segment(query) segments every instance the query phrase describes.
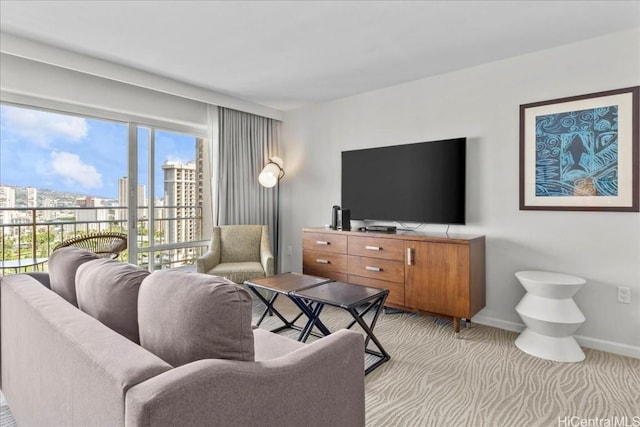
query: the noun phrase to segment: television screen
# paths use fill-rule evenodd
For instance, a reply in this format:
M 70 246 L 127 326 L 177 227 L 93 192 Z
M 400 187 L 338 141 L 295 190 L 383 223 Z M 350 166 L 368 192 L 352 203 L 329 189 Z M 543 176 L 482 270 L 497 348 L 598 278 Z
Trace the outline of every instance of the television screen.
M 465 216 L 466 138 L 452 139 L 342 152 L 342 209 L 351 209 L 351 219 L 448 224 L 465 224 Z

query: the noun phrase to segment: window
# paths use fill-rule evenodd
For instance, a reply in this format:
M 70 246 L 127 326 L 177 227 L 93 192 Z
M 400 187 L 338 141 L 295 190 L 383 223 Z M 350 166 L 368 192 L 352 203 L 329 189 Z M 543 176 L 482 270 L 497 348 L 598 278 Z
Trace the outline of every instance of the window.
M 209 164 L 204 157 L 206 140 L 200 136 L 157 129 L 153 127 L 9 105 L 0 105 L 0 223 L 2 259 L 46 257 L 59 242 L 79 234 L 106 230 L 127 232 L 129 236 L 128 260 L 153 269 L 170 267 L 193 262 L 205 246 L 202 221 L 204 215 L 211 215 L 211 199 L 207 198 L 210 172 L 202 168 Z
M 204 214 L 210 215 L 210 202 L 196 196 L 207 184 L 202 178 L 197 180 L 195 176 L 208 177 L 210 172 L 196 169 L 209 163 L 197 156 L 203 156 L 205 139 L 191 135 L 138 126 L 137 156 L 138 162 L 138 186 L 148 189 L 148 203 L 137 208 L 149 214 L 145 217 L 138 217 L 139 230 L 145 230 L 147 234 L 138 233 L 139 253 L 138 260 L 139 264 L 148 264 L 150 269 L 166 268 L 195 262 L 195 258 L 201 255 L 203 246 L 194 250 L 193 246 L 185 246 L 191 242 L 204 241 L 202 222 Z

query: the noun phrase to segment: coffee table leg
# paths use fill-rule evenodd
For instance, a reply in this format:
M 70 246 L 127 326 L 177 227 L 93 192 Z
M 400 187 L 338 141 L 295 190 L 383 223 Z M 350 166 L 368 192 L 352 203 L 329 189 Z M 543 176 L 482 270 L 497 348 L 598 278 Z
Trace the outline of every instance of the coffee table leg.
M 251 291 L 264 303 L 266 307 L 264 311 L 258 321 L 256 326 L 260 326 L 260 325 L 266 316 L 266 314 L 270 312 L 276 315 L 285 325 L 271 331 L 276 332 L 289 328 L 293 328 L 296 321 L 300 318 L 303 313 L 298 314 L 292 321 L 288 321 L 279 311 L 275 309 L 274 304 L 279 295 L 276 291 L 271 299 L 267 300 L 258 290 L 251 286 L 248 286 Z
M 380 359 L 370 366 L 365 371 L 365 375 L 390 359 L 390 355 L 386 351 L 373 332 L 381 311 L 382 311 L 387 294 L 383 295 L 367 307 L 362 313 L 358 313 L 355 307 L 350 307 L 347 309 L 354 319 L 366 333 L 367 337 L 365 341 L 365 352 L 378 357 Z M 376 311 L 370 325 L 367 325 L 363 318 L 363 316 L 369 312 L 372 307 L 376 307 Z M 367 347 L 369 340 L 373 341 L 379 351 L 367 349 Z
M 383 295 L 372 302 L 368 303 L 365 309 L 360 312 L 354 307 L 352 312 L 348 309 L 354 319 L 345 329 L 350 329 L 353 325 L 357 323 L 357 318 L 363 319 L 366 314 L 374 308 L 376 309 L 374 316 L 371 323 L 368 327 L 372 330 L 374 329 L 380 314 L 384 308 L 384 300 L 386 299 L 386 295 Z M 370 338 L 367 334 L 365 341 L 365 349 L 367 346 Z
M 312 333 L 314 327 L 318 328 L 321 333 L 325 336 L 331 335 L 330 331 L 319 318 L 325 304 L 318 302 L 309 301 L 292 296 L 290 298 L 306 316 L 308 319 L 307 323 L 302 330 L 300 335 L 297 341 L 306 342 L 310 335 L 320 336 Z

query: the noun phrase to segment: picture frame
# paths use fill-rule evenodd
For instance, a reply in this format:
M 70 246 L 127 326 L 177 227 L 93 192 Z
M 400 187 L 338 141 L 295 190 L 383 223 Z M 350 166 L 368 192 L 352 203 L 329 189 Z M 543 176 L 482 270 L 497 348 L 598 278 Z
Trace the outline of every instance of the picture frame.
M 608 211 L 639 212 L 640 183 L 639 170 L 640 157 L 639 144 L 639 125 L 640 117 L 639 98 L 640 86 L 626 88 L 524 104 L 520 105 L 520 174 L 519 178 L 520 210 Z

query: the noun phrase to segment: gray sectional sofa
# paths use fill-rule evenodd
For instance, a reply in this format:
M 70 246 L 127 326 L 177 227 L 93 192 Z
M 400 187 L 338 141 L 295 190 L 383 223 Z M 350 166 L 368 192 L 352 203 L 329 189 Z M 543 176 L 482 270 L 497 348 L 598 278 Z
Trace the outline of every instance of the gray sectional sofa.
M 361 334 L 344 329 L 307 345 L 251 326 L 251 297 L 245 289 L 219 277 L 178 271 L 147 272 L 129 264 L 96 258 L 91 254 L 73 247 L 54 251 L 50 259 L 49 273 L 34 273 L 5 276 L 0 283 L 1 388 L 20 427 L 37 426 L 354 426 L 364 426 L 364 342 Z

